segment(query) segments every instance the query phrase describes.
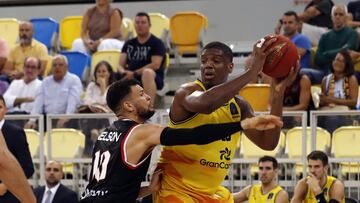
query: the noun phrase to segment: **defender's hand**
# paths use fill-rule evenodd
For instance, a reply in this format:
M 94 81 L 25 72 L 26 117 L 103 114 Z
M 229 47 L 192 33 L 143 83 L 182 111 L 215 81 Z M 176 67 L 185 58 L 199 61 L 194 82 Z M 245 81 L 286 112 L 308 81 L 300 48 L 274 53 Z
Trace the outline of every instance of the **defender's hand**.
M 279 119 L 281 118 L 273 115 L 260 115 L 255 117 L 244 119 L 245 120 L 241 121 L 241 125 L 244 130 L 248 129 L 265 130 L 272 129 L 276 127 L 280 127 L 280 129 L 283 125 L 283 122 Z

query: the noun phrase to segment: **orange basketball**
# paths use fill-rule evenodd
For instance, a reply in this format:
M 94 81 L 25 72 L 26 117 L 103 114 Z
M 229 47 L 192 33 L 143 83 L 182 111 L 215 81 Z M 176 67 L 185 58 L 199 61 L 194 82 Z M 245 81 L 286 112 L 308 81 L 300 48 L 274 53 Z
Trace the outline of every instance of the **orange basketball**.
M 267 49 L 271 49 L 275 46 L 275 48 L 266 58 L 265 63 L 263 68 L 263 72 L 271 77 L 276 78 L 281 78 L 286 76 L 289 74 L 291 67 L 295 67 L 297 61 L 299 57 L 298 54 L 297 49 L 295 45 L 291 40 L 284 36 L 278 35 L 276 35 L 277 40 Z M 265 37 L 262 41 L 266 40 L 265 41 L 270 39 L 269 37 Z

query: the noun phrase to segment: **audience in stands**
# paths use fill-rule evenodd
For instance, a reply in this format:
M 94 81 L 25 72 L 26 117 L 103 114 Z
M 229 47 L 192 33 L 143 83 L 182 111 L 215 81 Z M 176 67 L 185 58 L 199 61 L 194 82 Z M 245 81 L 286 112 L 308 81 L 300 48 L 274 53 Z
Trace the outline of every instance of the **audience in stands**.
M 283 30 L 283 35 L 289 38 L 296 46 L 299 54 L 301 58 L 300 63 L 300 65 L 301 69 L 310 67 L 310 59 L 311 43 L 309 39 L 309 38 L 302 34 L 297 30 L 299 30 L 300 20 L 295 11 L 288 11 L 286 12 L 285 12 L 281 20 L 281 26 Z M 280 33 L 275 33 L 278 34 Z
M 68 71 L 68 62 L 66 57 L 62 55 L 57 55 L 53 57 L 52 64 L 52 74 L 44 79 L 35 97 L 34 107 L 31 112 L 31 115 L 44 114 L 71 114 L 76 112 L 76 110 L 80 103 L 80 97 L 83 90 L 81 82 L 79 78 L 75 75 L 69 72 Z M 60 119 L 57 123 L 57 127 L 64 127 L 64 125 L 68 120 L 64 119 Z M 36 123 L 32 120 L 30 120 L 25 127 L 30 128 L 34 128 Z
M 33 38 L 33 26 L 31 22 L 21 22 L 19 28 L 19 43 L 13 48 L 11 50 L 9 54 L 8 59 L 2 72 L 3 76 L 3 80 L 11 81 L 14 79 L 18 79 L 22 78 L 23 74 L 23 70 L 25 58 L 32 56 L 40 59 L 41 63 L 40 75 L 43 75 L 46 66 L 48 54 L 48 51 L 46 46 L 40 42 Z
M 264 156 L 259 159 L 258 164 L 258 171 L 260 183 L 250 185 L 238 192 L 233 194 L 234 203 L 239 203 L 246 202 L 255 203 L 253 202 L 260 203 L 270 202 L 281 203 L 289 203 L 289 197 L 287 191 L 282 188 L 282 187 L 278 185 L 277 181 L 278 171 L 279 169 L 277 160 L 273 157 L 268 156 Z
M 4 66 L 7 59 L 8 53 L 9 53 L 9 49 L 7 44 L 5 40 L 4 39 L 0 37 L 0 73 L 2 73 L 2 70 Z
M 24 76 L 22 79 L 14 80 L 12 82 L 7 90 L 4 95 L 5 100 L 8 108 L 9 109 L 8 114 L 29 114 L 33 108 L 35 96 L 37 92 L 41 85 L 41 81 L 38 79 L 38 75 L 40 72 L 41 64 L 40 60 L 34 57 L 29 57 L 25 59 L 23 70 Z
M 72 50 L 91 54 L 97 51 L 104 50 L 115 49 L 120 50 L 123 45 L 123 41 L 120 41 L 121 35 L 120 29 L 122 18 L 122 12 L 118 9 L 111 7 L 111 0 L 96 0 L 96 5 L 92 7 L 87 10 L 83 17 L 82 23 L 81 34 L 81 38 L 74 41 L 72 46 Z
M 311 78 L 313 83 L 319 84 L 322 78 L 326 75 L 330 73 L 332 62 L 335 57 L 337 53 L 343 50 L 356 50 L 358 46 L 358 37 L 356 31 L 346 26 L 346 16 L 347 14 L 345 5 L 335 5 L 332 10 L 332 14 L 333 28 L 327 33 L 322 36 L 319 42 L 315 57 L 315 64 L 317 67 L 317 69 L 312 71 L 313 76 L 312 74 Z
M 64 175 L 63 172 L 62 164 L 56 161 L 49 161 L 46 166 L 45 169 L 45 177 L 46 185 L 44 186 L 40 186 L 34 189 L 34 193 L 36 197 L 38 203 L 78 203 L 78 197 L 76 193 L 62 184 L 60 182 Z
M 324 77 L 321 85 L 322 93 L 320 96 L 320 110 L 339 110 L 344 111 L 355 108 L 357 103 L 358 95 L 358 83 L 356 78 L 354 75 L 354 71 L 350 55 L 347 51 L 342 51 L 338 53 L 333 61 L 333 64 L 331 70 L 332 73 Z M 351 124 L 351 122 L 343 117 L 331 116 L 326 117 L 319 117 L 319 126 L 323 127 L 332 133 L 335 129 L 341 126 Z
M 332 24 L 330 14 L 331 14 L 331 10 L 334 4 L 331 0 L 311 0 L 306 6 L 304 12 L 300 13 L 299 17 L 302 22 L 301 30 L 302 34 L 306 35 L 311 41 L 313 46 L 316 46 L 322 34 L 326 33 L 328 30 L 332 28 Z
M 151 99 L 151 104 L 154 105 L 157 90 L 162 89 L 164 84 L 164 76 L 165 46 L 161 40 L 149 32 L 151 25 L 149 14 L 142 12 L 138 12 L 135 18 L 135 30 L 138 36 L 130 40 L 125 43 L 120 57 L 120 61 L 119 72 L 122 78 L 129 79 L 135 78 L 141 82 L 144 89 L 145 93 L 149 95 Z
M 308 166 L 308 176 L 299 181 L 296 186 L 294 192 L 293 198 L 291 199 L 291 203 L 312 202 L 317 202 L 321 203 L 326 202 L 341 203 L 345 203 L 344 198 L 345 198 L 344 189 L 344 185 L 341 180 L 335 178 L 327 175 L 330 165 L 328 160 L 328 156 L 322 151 L 313 151 L 307 156 Z
M 15 157 L 20 164 L 25 174 L 26 178 L 30 178 L 34 173 L 34 168 L 31 155 L 29 149 L 28 144 L 24 130 L 12 124 L 7 120 L 4 119 L 7 110 L 4 98 L 0 95 L 0 128 L 7 146 L 10 151 Z M 7 186 L 3 183 L 0 183 L 0 202 L 13 203 L 20 203 L 20 201 L 11 193 L 7 190 Z

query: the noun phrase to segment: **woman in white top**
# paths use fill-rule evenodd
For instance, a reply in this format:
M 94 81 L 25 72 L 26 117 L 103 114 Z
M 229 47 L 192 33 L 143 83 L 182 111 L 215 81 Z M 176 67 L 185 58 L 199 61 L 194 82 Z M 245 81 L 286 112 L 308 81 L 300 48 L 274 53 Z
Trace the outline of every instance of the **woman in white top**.
M 332 63 L 331 73 L 323 78 L 321 87 L 323 94 L 320 95 L 320 110 L 341 110 L 345 111 L 356 107 L 358 95 L 358 83 L 356 78 L 354 74 L 354 70 L 350 55 L 348 51 L 340 51 L 336 56 Z M 323 127 L 331 133 L 337 128 L 346 125 L 351 125 L 352 123 L 351 118 L 347 116 L 328 116 L 326 117 L 319 117 L 319 126 Z
M 108 108 L 106 104 L 106 95 L 108 88 L 112 83 L 114 79 L 113 78 L 113 70 L 111 66 L 108 62 L 104 61 L 100 61 L 96 66 L 94 72 L 94 81 L 89 84 L 86 89 L 86 92 L 84 100 L 84 104 L 88 106 L 92 113 L 98 113 L 111 112 L 106 110 L 108 109 Z

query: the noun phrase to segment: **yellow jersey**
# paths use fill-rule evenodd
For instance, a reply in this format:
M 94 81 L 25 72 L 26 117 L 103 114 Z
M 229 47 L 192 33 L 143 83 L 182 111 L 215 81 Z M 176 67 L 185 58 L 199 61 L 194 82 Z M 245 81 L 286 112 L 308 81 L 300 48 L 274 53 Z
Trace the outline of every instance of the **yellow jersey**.
M 154 196 L 154 202 L 177 202 L 181 203 L 204 202 L 218 203 L 233 202 L 232 194 L 221 185 L 231 166 L 231 162 L 234 156 L 240 136 L 240 131 L 231 136 L 221 140 L 205 145 L 192 145 L 164 147 L 162 149 L 159 165 L 158 166 L 164 170 L 161 191 Z M 240 122 L 241 114 L 240 108 L 233 97 L 225 104 L 209 114 L 196 114 L 189 118 L 181 122 L 171 122 L 169 126 L 175 128 L 191 128 L 206 124 L 211 124 L 233 122 Z M 194 82 L 203 88 L 206 91 L 205 87 L 198 79 Z
M 248 202 L 249 203 L 275 203 L 275 200 L 278 193 L 284 189 L 280 186 L 277 186 L 271 190 L 267 193 L 266 194 L 262 194 L 261 184 L 256 184 L 258 185 L 253 185 L 251 188 L 249 197 Z
M 326 183 L 322 190 L 324 194 L 326 201 L 329 202 L 330 200 L 330 196 L 329 192 L 332 185 L 336 179 L 336 178 L 331 176 L 327 176 Z M 311 188 L 308 188 L 305 200 L 304 199 L 304 203 L 317 203 L 316 196 L 310 189 Z M 343 196 L 343 200 L 342 198 L 341 203 L 345 203 L 345 199 Z

